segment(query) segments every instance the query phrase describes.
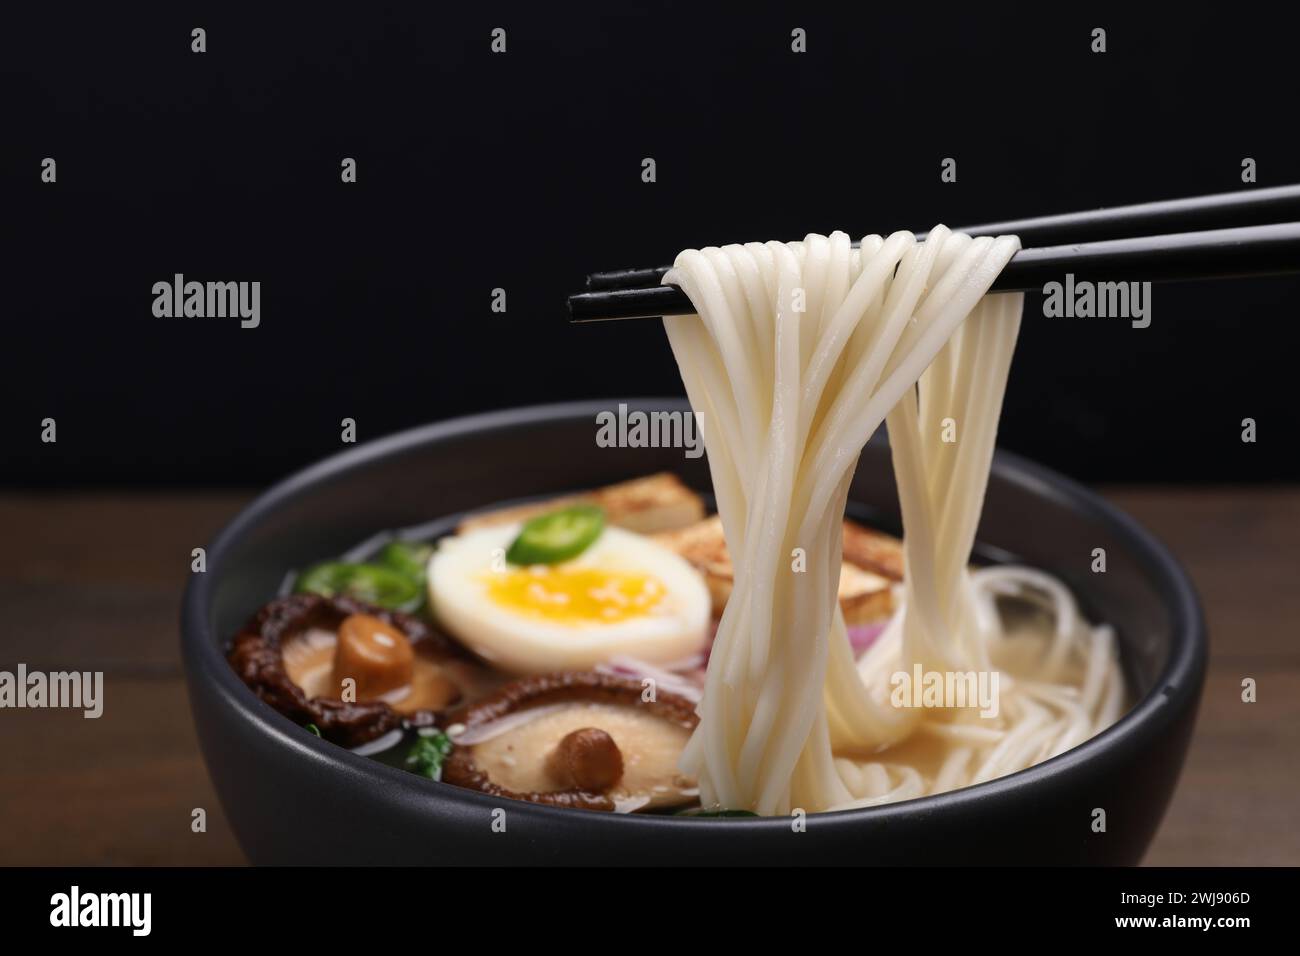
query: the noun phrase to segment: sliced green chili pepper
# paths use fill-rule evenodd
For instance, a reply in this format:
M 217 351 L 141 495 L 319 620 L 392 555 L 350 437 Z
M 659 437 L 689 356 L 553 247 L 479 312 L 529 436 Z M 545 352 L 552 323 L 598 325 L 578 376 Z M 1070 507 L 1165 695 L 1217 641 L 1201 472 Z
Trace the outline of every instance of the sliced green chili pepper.
M 388 567 L 375 564 L 355 564 L 340 562 L 326 562 L 312 567 L 302 574 L 296 584 L 295 591 L 314 593 L 330 597 L 342 594 L 385 608 L 410 612 L 417 610 L 424 601 L 424 589 L 422 583 Z
M 591 545 L 602 533 L 604 526 L 604 512 L 598 507 L 587 505 L 576 505 L 534 518 L 525 523 L 520 533 L 506 553 L 506 560 L 516 565 L 553 564 L 575 557 Z
M 381 552 L 378 559 L 379 563 L 422 583 L 425 579 L 427 564 L 434 550 L 431 545 L 398 540 L 388 543 Z

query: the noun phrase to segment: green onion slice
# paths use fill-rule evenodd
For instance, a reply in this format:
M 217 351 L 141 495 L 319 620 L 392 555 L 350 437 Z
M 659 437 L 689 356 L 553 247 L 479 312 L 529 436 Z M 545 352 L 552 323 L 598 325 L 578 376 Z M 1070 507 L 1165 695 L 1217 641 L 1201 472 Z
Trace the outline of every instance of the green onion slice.
M 432 545 L 421 543 L 397 540 L 386 545 L 378 557 L 378 563 L 420 582 L 424 581 L 428 562 L 434 550 Z
M 424 591 L 422 582 L 384 565 L 337 562 L 326 562 L 311 567 L 299 577 L 294 590 L 301 593 L 314 593 L 329 597 L 345 595 L 388 609 L 410 612 L 417 610 L 424 602 Z

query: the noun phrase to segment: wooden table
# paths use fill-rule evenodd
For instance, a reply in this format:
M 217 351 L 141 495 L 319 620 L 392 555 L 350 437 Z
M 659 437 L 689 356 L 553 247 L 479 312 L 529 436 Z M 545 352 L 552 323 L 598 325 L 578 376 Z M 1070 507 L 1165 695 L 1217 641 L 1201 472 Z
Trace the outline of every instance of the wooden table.
M 7 494 L 0 495 L 0 610 L 0 668 L 104 670 L 106 710 L 98 721 L 67 711 L 0 710 L 0 864 L 232 864 L 244 862 L 198 754 L 179 663 L 177 628 L 179 596 L 189 570 L 190 549 L 203 544 L 248 498 L 242 493 L 168 494 Z M 1300 545 L 1300 489 L 1289 487 L 1213 489 L 1113 488 L 1107 494 L 1165 540 L 1191 570 L 1207 609 L 1213 641 L 1209 678 L 1190 757 L 1174 801 L 1146 862 L 1165 865 L 1300 864 L 1297 784 L 1300 780 Z M 1242 704 L 1239 687 L 1244 676 L 1258 681 L 1258 703 Z M 191 832 L 191 813 L 198 806 L 207 809 L 207 833 Z

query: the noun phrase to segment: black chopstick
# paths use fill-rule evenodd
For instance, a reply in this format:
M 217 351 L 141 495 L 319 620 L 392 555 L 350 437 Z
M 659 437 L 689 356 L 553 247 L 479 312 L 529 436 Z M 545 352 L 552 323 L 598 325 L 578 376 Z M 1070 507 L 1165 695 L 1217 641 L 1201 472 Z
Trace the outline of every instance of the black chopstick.
M 1142 281 L 1161 282 L 1271 275 L 1300 272 L 1300 222 L 1282 223 L 1129 238 L 1021 249 L 992 284 L 992 292 L 1040 291 L 1046 282 L 1063 281 L 1068 272 L 1078 281 Z M 578 294 L 568 298 L 571 322 L 585 322 L 691 314 L 696 310 L 683 290 L 671 285 L 656 285 L 644 288 L 620 288 Z
M 1285 186 L 1246 190 L 961 227 L 953 230 L 975 236 L 1017 235 L 1024 246 L 1049 246 L 1150 235 L 1209 230 L 1300 220 L 1300 184 Z M 658 285 L 669 266 L 597 272 L 587 276 L 587 291 L 635 288 Z M 924 239 L 927 233 L 917 233 L 917 239 Z

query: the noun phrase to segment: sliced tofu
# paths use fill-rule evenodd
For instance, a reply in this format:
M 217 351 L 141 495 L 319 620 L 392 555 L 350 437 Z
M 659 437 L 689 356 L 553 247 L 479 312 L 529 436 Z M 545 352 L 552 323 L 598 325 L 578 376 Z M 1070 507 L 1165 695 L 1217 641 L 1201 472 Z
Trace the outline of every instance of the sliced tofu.
M 846 561 L 842 563 L 838 591 L 838 598 L 846 625 L 851 626 L 872 623 L 889 617 L 894 610 L 893 593 L 893 581 Z
M 467 517 L 458 526 L 458 533 L 481 528 L 523 521 L 560 508 L 582 503 L 597 505 L 603 509 L 609 524 L 646 535 L 684 527 L 700 521 L 705 515 L 704 503 L 700 496 L 684 485 L 675 474 L 664 472 L 603 487 L 589 492 L 531 504 L 485 512 Z
M 734 579 L 733 566 L 727 551 L 722 523 L 719 516 L 715 515 L 706 519 L 682 528 L 651 535 L 654 540 L 679 554 L 703 575 L 710 594 L 713 618 L 719 617 L 729 597 Z
M 734 580 L 734 569 L 727 550 L 721 519 L 716 515 L 690 526 L 653 535 L 654 539 L 680 554 L 704 575 L 711 596 L 714 616 L 720 615 L 730 595 Z M 846 624 L 850 626 L 876 622 L 893 612 L 892 581 L 890 577 L 845 560 L 841 568 L 838 596 Z M 901 569 L 901 541 L 845 521 L 846 559 L 849 536 L 853 536 L 859 554 L 868 555 L 882 567 L 893 567 L 895 562 L 888 556 L 891 548 L 897 552 L 897 566 Z
M 845 519 L 843 524 L 842 555 L 845 561 L 895 582 L 902 582 L 904 575 L 904 554 L 901 540 Z

